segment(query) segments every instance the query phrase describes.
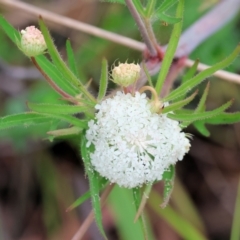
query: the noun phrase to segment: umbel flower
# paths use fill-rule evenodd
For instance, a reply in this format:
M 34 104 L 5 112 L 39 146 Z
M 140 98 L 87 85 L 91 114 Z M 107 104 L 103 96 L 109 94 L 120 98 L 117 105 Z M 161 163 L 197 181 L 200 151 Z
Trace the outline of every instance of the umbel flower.
M 26 30 L 21 30 L 21 34 L 22 34 L 20 45 L 19 47 L 24 53 L 26 55 L 29 57 L 33 57 L 44 53 L 44 52 L 47 48 L 44 38 L 40 30 L 39 30 L 34 26 L 30 26 L 25 29 Z
M 95 118 L 88 123 L 89 128 L 86 133 L 86 137 L 88 141 L 87 145 L 93 144 L 95 149 L 91 156 L 91 162 L 95 169 L 102 176 L 108 179 L 111 183 L 116 183 L 120 186 L 128 188 L 132 188 L 140 186 L 145 183 L 150 183 L 156 181 L 161 180 L 164 171 L 168 170 L 169 166 L 176 163 L 178 160 L 182 160 L 184 155 L 188 152 L 190 145 L 189 141 L 181 129 L 178 122 L 170 119 L 164 114 L 158 114 L 152 111 L 152 106 L 145 93 L 134 92 L 135 94 L 125 93 L 118 91 L 114 97 L 106 99 L 95 107 L 97 111 Z

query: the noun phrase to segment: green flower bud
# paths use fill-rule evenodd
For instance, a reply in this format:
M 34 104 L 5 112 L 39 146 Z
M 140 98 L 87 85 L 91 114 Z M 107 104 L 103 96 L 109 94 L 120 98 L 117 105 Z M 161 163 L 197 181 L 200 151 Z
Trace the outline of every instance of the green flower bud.
M 134 84 L 139 77 L 141 68 L 140 68 L 139 64 L 135 64 L 131 63 L 132 64 L 124 63 L 120 63 L 119 66 L 114 67 L 114 68 L 112 71 L 112 81 L 117 84 L 123 87 L 126 87 L 132 84 Z
M 44 53 L 44 52 L 47 48 L 47 46 L 43 36 L 41 32 L 34 26 L 30 26 L 25 29 L 26 30 L 21 30 L 22 38 L 21 36 L 20 48 L 24 53 L 26 55 L 29 57 L 33 57 Z

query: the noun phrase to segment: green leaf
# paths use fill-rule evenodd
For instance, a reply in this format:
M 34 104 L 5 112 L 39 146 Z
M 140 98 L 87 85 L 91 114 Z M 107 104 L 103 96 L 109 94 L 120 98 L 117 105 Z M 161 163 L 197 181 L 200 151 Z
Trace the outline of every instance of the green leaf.
M 84 202 L 91 197 L 91 195 L 90 191 L 88 191 L 85 193 L 75 201 L 74 202 L 74 203 L 69 206 L 66 211 L 68 211 L 66 212 L 70 211 L 79 206 Z M 106 187 L 109 182 L 107 179 L 103 178 L 102 178 L 100 186 L 102 187 L 100 187 L 100 191 L 101 191 Z
M 49 116 L 56 119 L 67 122 L 73 125 L 82 129 L 86 129 L 88 125 L 87 122 L 89 121 L 85 120 L 81 120 L 75 117 L 61 114 L 45 114 L 43 115 Z
M 206 119 L 204 122 L 208 124 L 217 124 L 215 125 L 222 124 L 231 124 L 235 123 L 240 122 L 240 112 L 237 112 L 233 113 L 220 113 L 220 114 L 209 119 Z
M 164 13 L 163 13 L 159 15 L 159 19 L 169 24 L 175 24 L 180 22 L 181 20 L 182 22 L 182 18 L 178 18 L 170 16 Z
M 47 104 L 49 103 L 40 104 L 32 103 L 28 102 L 27 105 L 28 106 L 30 110 L 41 113 L 60 114 L 64 114 L 62 115 L 69 114 L 75 114 L 83 112 L 90 112 L 88 111 L 92 110 L 85 106 L 75 105 L 57 104 Z
M 206 107 L 206 105 L 205 105 L 209 91 L 210 84 L 208 81 L 208 83 L 201 98 L 199 103 L 195 111 L 195 113 L 204 112 Z
M 79 89 L 84 96 L 88 99 L 93 102 L 95 102 L 95 100 L 91 94 L 89 93 L 85 87 L 81 82 L 70 70 L 62 59 L 54 44 L 52 39 L 47 28 L 44 23 L 41 17 L 40 16 L 39 23 L 40 27 L 45 40 L 47 45 L 49 54 L 50 54 L 54 64 L 62 74 L 64 78 L 65 78 L 67 82 L 77 89 Z
M 52 123 L 50 122 L 54 119 L 49 116 L 42 115 L 35 113 L 29 112 L 25 112 L 27 113 L 22 113 L 18 114 L 10 115 L 0 118 L 0 130 L 6 129 L 19 126 L 27 127 L 33 125 L 41 124 L 46 123 Z
M 152 16 L 153 12 L 155 9 L 156 4 L 156 0 L 148 0 L 146 7 L 146 11 L 145 9 L 146 13 L 146 17 L 148 17 L 148 18 Z
M 1 14 L 0 16 L 0 25 L 9 38 L 17 45 L 18 45 L 21 39 L 21 34 L 9 23 L 8 22 Z
M 189 97 L 185 99 L 178 102 L 176 102 L 168 106 L 163 109 L 162 113 L 166 113 L 171 111 L 175 111 L 175 110 L 179 109 L 188 104 L 194 99 L 197 94 L 197 91 L 194 93 Z
M 182 26 L 182 21 L 181 21 L 174 25 L 173 29 L 168 46 L 162 63 L 161 70 L 159 73 L 155 89 L 158 94 L 160 94 L 161 90 L 168 73 L 177 48 L 178 42 L 181 34 Z M 184 6 L 184 0 L 180 0 L 177 8 L 176 15 L 177 18 L 183 18 Z
M 77 68 L 75 59 L 74 54 L 74 52 L 72 48 L 71 43 L 69 39 L 67 39 L 66 44 L 66 49 L 67 53 L 68 63 L 70 69 L 75 75 L 76 76 L 79 78 L 79 76 Z
M 159 208 L 158 203 L 162 201 L 160 194 L 158 194 L 154 188 L 151 192 L 148 202 L 148 206 L 161 218 L 169 224 L 183 240 L 207 240 L 208 238 L 204 236 L 202 232 L 197 228 L 193 224 L 193 223 L 189 221 L 185 218 L 169 205 L 164 209 Z
M 44 55 L 39 55 L 41 56 L 36 56 L 35 58 L 38 64 L 43 70 L 52 80 L 58 87 L 66 92 L 72 96 L 77 96 L 75 95 L 79 94 L 79 90 L 74 87 L 66 81 L 66 80 L 61 73 Z
M 81 151 L 82 157 L 87 175 L 89 180 L 90 191 L 91 193 L 92 205 L 95 217 L 96 223 L 99 229 L 99 230 L 104 238 L 107 239 L 107 238 L 104 231 L 102 223 L 102 219 L 101 206 L 99 192 L 100 192 L 99 183 L 99 176 L 97 172 L 94 169 L 91 163 L 90 153 L 93 152 L 93 148 L 92 144 L 88 149 L 87 146 L 87 140 L 85 136 L 83 134 L 81 142 Z
M 203 121 L 197 121 L 193 123 L 194 126 L 203 136 L 208 137 L 210 136 L 210 132 L 208 130 L 205 125 L 205 122 Z
M 193 122 L 199 120 L 208 119 L 206 118 L 211 118 L 221 113 L 231 106 L 232 102 L 231 100 L 229 101 L 220 107 L 215 109 L 211 111 L 208 111 L 200 113 L 182 114 L 174 114 L 170 113 L 169 112 L 168 117 L 174 120 L 182 121 Z
M 146 240 L 143 235 L 142 232 L 140 221 L 138 221 L 135 223 L 133 222 L 134 216 L 136 213 L 136 211 L 133 205 L 132 191 L 130 189 L 122 188 L 116 186 L 111 193 L 109 197 L 108 202 L 110 203 L 111 209 L 113 209 L 114 214 L 116 222 L 117 228 L 119 231 L 120 239 L 125 240 Z
M 171 194 L 173 190 L 174 185 L 175 171 L 175 166 L 171 165 L 170 165 L 169 169 L 165 170 L 163 174 L 164 188 L 163 199 L 163 203 L 161 205 L 162 208 L 165 208 L 167 205 L 171 196 Z
M 108 83 L 108 64 L 106 59 L 105 58 L 102 60 L 102 64 L 101 75 L 99 89 L 98 97 L 98 101 L 100 101 L 105 97 L 107 89 Z
M 141 188 L 134 188 L 132 189 L 134 204 L 137 211 L 138 211 L 141 205 L 141 201 L 142 197 L 141 192 Z M 138 219 L 140 220 L 142 231 L 145 238 L 146 239 L 148 239 L 148 235 L 146 229 L 144 215 L 142 212 L 140 218 L 136 218 L 139 216 L 135 216 L 135 218 L 134 222 L 138 221 L 136 220 Z M 143 209 L 140 209 L 140 211 L 143 211 Z
M 146 17 L 145 9 L 144 9 L 142 4 L 140 0 L 132 0 L 133 3 L 136 9 L 141 16 Z
M 236 48 L 226 59 L 203 71 L 188 81 L 184 83 L 176 89 L 171 92 L 164 100 L 165 101 L 169 101 L 182 95 L 186 93 L 199 84 L 208 77 L 212 75 L 215 72 L 220 69 L 222 69 L 226 67 L 231 63 L 233 62 L 235 58 L 239 55 L 240 51 L 240 43 Z
M 177 3 L 179 1 L 177 0 L 164 0 L 163 2 L 156 11 L 156 14 L 160 14 L 166 11 L 171 7 Z
M 197 59 L 191 67 L 183 77 L 182 79 L 182 83 L 187 81 L 194 77 L 195 72 L 196 73 L 199 62 L 199 59 Z

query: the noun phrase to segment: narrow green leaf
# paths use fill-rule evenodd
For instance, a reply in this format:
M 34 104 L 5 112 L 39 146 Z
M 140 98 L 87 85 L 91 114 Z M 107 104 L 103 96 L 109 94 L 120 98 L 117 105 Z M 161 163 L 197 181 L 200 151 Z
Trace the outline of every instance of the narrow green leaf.
M 82 129 L 86 129 L 88 125 L 87 122 L 89 121 L 85 120 L 81 120 L 75 117 L 61 114 L 43 114 L 45 115 L 59 120 L 67 122 L 73 125 Z
M 91 196 L 91 195 L 90 191 L 88 191 L 85 193 L 75 201 L 68 207 L 66 211 L 68 211 L 66 212 L 70 211 L 79 206 L 84 202 L 90 198 Z M 100 187 L 100 191 L 101 191 L 106 187 L 109 182 L 107 179 L 103 178 L 102 178 L 100 186 L 102 187 Z
M 145 9 L 146 13 L 146 17 L 150 18 L 152 16 L 153 12 L 155 9 L 156 4 L 156 0 L 148 0 L 146 7 L 146 11 Z
M 187 81 L 194 77 L 195 72 L 196 74 L 198 63 L 199 65 L 199 59 L 197 59 L 191 67 L 183 77 L 182 79 L 182 83 Z
M 98 174 L 94 169 L 91 163 L 90 154 L 93 150 L 93 146 L 91 145 L 88 149 L 87 146 L 87 140 L 85 136 L 83 134 L 81 142 L 81 152 L 83 161 L 85 166 L 85 170 L 87 174 L 89 181 L 90 190 L 91 194 L 92 204 L 95 217 L 96 223 L 99 229 L 99 230 L 104 238 L 107 239 L 107 238 L 104 231 L 102 223 L 102 219 L 101 206 L 99 192 L 100 192 L 99 185 L 99 178 Z
M 0 17 L 0 25 L 9 38 L 17 45 L 18 45 L 21 39 L 21 34 L 6 20 L 1 14 Z
M 194 126 L 203 136 L 208 137 L 210 136 L 210 132 L 208 130 L 205 125 L 205 122 L 203 121 L 197 121 L 193 123 Z
M 159 19 L 169 24 L 175 24 L 183 20 L 181 19 L 183 18 L 178 18 L 170 16 L 164 13 L 163 13 L 159 15 Z
M 163 2 L 156 11 L 156 14 L 160 14 L 166 11 L 171 7 L 177 3 L 179 1 L 177 0 L 164 0 Z
M 195 113 L 197 113 L 205 111 L 206 106 L 205 105 L 209 91 L 210 84 L 208 81 L 208 83 L 201 98 L 199 103 L 195 111 Z
M 79 78 L 78 70 L 77 69 L 75 58 L 74 56 L 74 52 L 72 48 L 71 43 L 69 39 L 67 39 L 66 43 L 66 47 L 68 60 L 68 64 L 70 69 L 75 75 L 76 76 Z
M 113 209 L 116 222 L 117 228 L 119 231 L 120 239 L 125 240 L 145 240 L 142 231 L 140 222 L 138 220 L 135 224 L 133 221 L 134 216 L 136 212 L 136 211 L 133 205 L 132 191 L 130 189 L 122 188 L 116 186 L 111 193 L 108 200 L 111 207 L 111 209 Z
M 162 208 L 165 208 L 167 205 L 171 196 L 171 194 L 173 190 L 174 185 L 175 171 L 175 166 L 171 165 L 170 165 L 169 169 L 165 170 L 163 174 L 164 188 L 163 199 L 163 203 L 161 205 Z
M 38 64 L 43 70 L 52 80 L 58 87 L 66 92 L 72 96 L 77 96 L 75 95 L 79 94 L 79 90 L 74 87 L 66 81 L 66 80 L 61 73 L 44 55 L 39 55 L 41 56 L 36 56 L 35 58 Z
M 141 188 L 136 188 L 132 189 L 134 203 L 136 210 L 137 211 L 138 211 L 141 204 L 142 195 L 141 194 Z M 138 218 L 140 221 L 141 226 L 143 234 L 143 236 L 146 238 L 144 239 L 148 239 L 145 223 L 144 215 L 142 212 L 140 218 Z M 135 215 L 135 221 L 133 222 L 136 222 L 136 217 Z
M 46 116 L 35 113 L 29 112 L 25 112 L 27 113 L 22 113 L 18 114 L 10 115 L 0 118 L 0 130 L 6 129 L 19 126 L 27 127 L 33 125 L 41 124 L 46 123 L 52 123 L 50 122 L 54 120 L 50 116 Z
M 166 113 L 171 111 L 175 111 L 175 110 L 179 109 L 188 104 L 194 99 L 197 94 L 197 91 L 194 93 L 189 97 L 185 99 L 178 102 L 176 102 L 168 106 L 163 109 L 162 113 Z
M 221 113 L 231 106 L 232 102 L 233 101 L 228 101 L 228 102 L 220 107 L 215 109 L 211 111 L 207 111 L 202 113 L 184 114 L 175 114 L 169 113 L 168 116 L 169 118 L 180 121 L 195 122 L 193 121 L 201 120 L 213 117 Z
M 144 9 L 142 4 L 140 0 L 132 0 L 133 3 L 138 12 L 141 16 L 146 17 L 145 9 Z
M 161 90 L 168 73 L 177 48 L 178 42 L 181 34 L 182 26 L 182 21 L 181 21 L 174 25 L 173 29 L 168 46 L 162 63 L 161 70 L 159 73 L 155 89 L 158 94 L 160 94 Z M 177 8 L 176 15 L 177 18 L 183 18 L 184 6 L 184 0 L 180 0 Z
M 89 93 L 85 87 L 81 82 L 70 70 L 62 59 L 54 44 L 52 39 L 47 28 L 44 23 L 41 17 L 40 16 L 39 23 L 40 27 L 45 40 L 47 45 L 49 54 L 50 54 L 54 64 L 62 74 L 65 79 L 66 77 L 66 81 L 74 87 L 82 92 L 85 97 L 94 102 L 95 102 L 95 100 L 91 94 Z
M 105 97 L 107 89 L 108 83 L 108 64 L 106 59 L 104 58 L 102 61 L 101 75 L 99 87 L 98 100 L 99 101 L 100 101 Z
M 62 115 L 69 114 L 75 114 L 83 112 L 90 112 L 88 111 L 92 110 L 85 106 L 75 105 L 57 104 L 47 104 L 49 103 L 40 104 L 32 103 L 28 102 L 27 105 L 28 106 L 30 110 L 41 113 L 60 114 L 64 114 Z
M 147 68 L 145 63 L 143 62 L 142 66 L 145 74 L 148 80 L 149 85 L 153 88 L 154 88 L 152 80 Z
M 206 119 L 204 122 L 208 124 L 217 124 L 215 125 L 222 124 L 231 124 L 235 123 L 240 122 L 240 112 L 237 112 L 233 113 L 220 113 L 220 114 L 209 119 Z
M 179 235 L 182 239 L 187 240 L 207 240 L 208 238 L 204 236 L 202 232 L 193 225 L 190 221 L 186 220 L 186 218 L 182 217 L 178 212 L 169 205 L 164 209 L 159 208 L 158 203 L 163 201 L 160 195 L 153 189 L 151 192 L 148 202 L 148 206 L 160 217 L 166 221 Z
M 233 221 L 232 225 L 231 234 L 230 240 L 239 240 L 240 238 L 240 230 L 239 226 L 240 220 L 240 182 L 239 180 L 237 194 L 235 205 Z
M 220 69 L 222 69 L 226 67 L 236 59 L 240 52 L 240 43 L 236 48 L 226 59 L 203 71 L 188 81 L 184 83 L 176 89 L 171 92 L 164 100 L 165 101 L 169 101 L 182 95 L 189 91 L 193 88 L 199 84 L 208 77 L 212 75 L 215 72 Z

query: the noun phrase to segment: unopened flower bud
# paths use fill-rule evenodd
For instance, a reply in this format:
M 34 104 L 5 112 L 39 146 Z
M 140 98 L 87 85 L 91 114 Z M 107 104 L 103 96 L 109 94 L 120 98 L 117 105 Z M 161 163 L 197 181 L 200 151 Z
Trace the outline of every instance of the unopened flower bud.
M 112 81 L 121 86 L 126 87 L 134 83 L 139 78 L 141 69 L 139 65 L 140 64 L 136 64 L 130 63 L 132 64 L 124 63 L 120 63 L 119 66 L 115 67 L 114 68 L 112 71 Z
M 21 30 L 22 38 L 21 36 L 20 48 L 24 53 L 26 55 L 30 57 L 36 56 L 44 53 L 44 52 L 47 48 L 47 46 L 43 36 L 41 32 L 34 26 L 30 26 L 25 29 L 26 30 Z

